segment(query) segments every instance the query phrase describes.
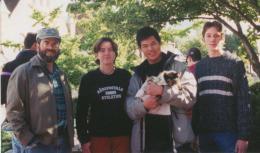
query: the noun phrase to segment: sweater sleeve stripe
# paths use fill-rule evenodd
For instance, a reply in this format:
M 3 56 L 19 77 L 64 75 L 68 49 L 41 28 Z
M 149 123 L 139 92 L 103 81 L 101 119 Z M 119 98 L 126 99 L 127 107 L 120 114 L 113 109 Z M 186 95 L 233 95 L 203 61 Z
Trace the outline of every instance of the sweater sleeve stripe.
M 216 75 L 212 75 L 210 76 L 205 76 L 198 79 L 198 83 L 200 83 L 204 81 L 210 81 L 215 80 L 222 81 L 228 83 L 230 83 L 231 85 L 232 81 L 230 78 L 224 76 Z
M 233 93 L 228 91 L 213 89 L 209 90 L 203 90 L 199 92 L 199 96 L 210 94 L 215 94 L 225 96 L 233 96 Z

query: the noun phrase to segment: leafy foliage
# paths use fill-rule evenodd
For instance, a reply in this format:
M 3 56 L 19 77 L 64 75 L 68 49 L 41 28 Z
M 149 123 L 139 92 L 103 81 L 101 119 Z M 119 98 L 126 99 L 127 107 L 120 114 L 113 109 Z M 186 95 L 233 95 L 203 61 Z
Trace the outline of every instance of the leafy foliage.
M 260 30 L 259 19 L 260 8 L 258 2 L 254 0 L 246 0 L 242 1 L 232 0 L 227 1 L 225 0 L 198 0 L 194 1 L 190 0 L 135 0 L 125 1 L 112 0 L 108 1 L 102 0 L 97 1 L 81 0 L 77 2 L 80 10 L 85 8 L 80 7 L 83 3 L 86 10 L 95 10 L 93 17 L 102 21 L 102 26 L 106 27 L 107 32 L 109 32 L 114 36 L 118 37 L 118 35 L 123 36 L 128 39 L 133 39 L 134 32 L 141 27 L 147 25 L 154 27 L 160 31 L 161 29 L 169 24 L 172 25 L 184 20 L 205 19 L 213 19 L 217 20 L 223 24 L 237 36 L 241 41 L 247 54 L 247 57 L 252 64 L 253 68 L 260 77 L 260 65 L 258 56 L 255 52 L 255 40 L 259 39 L 259 34 Z M 246 23 L 250 26 L 246 33 L 242 28 L 241 23 Z
M 79 50 L 80 42 L 79 38 L 75 37 L 66 36 L 62 38 L 61 50 L 61 54 L 59 58 L 58 59 L 57 63 L 62 70 L 65 71 L 65 72 L 68 77 L 71 84 L 74 89 L 79 85 L 80 79 L 83 74 L 86 73 L 87 70 L 92 69 L 96 66 L 94 58 L 94 56 L 87 53 Z
M 69 5 L 68 9 L 77 21 L 77 35 L 81 38 L 80 49 L 88 52 L 92 50 L 91 48 L 96 40 L 103 36 L 110 37 L 118 43 L 119 47 L 119 55 L 117 58 L 116 65 L 130 70 L 135 65 L 140 62 L 140 60 L 137 55 L 137 47 L 135 43 L 135 37 L 136 31 L 140 28 L 144 26 L 152 26 L 161 31 L 161 34 L 163 41 L 168 42 L 174 41 L 175 38 L 179 36 L 184 36 L 188 34 L 192 27 L 196 27 L 202 22 L 197 22 L 193 25 L 185 29 L 181 30 L 171 29 L 172 30 L 163 29 L 164 25 L 159 22 L 156 25 L 158 19 L 165 18 L 165 14 L 158 15 L 158 10 L 149 8 L 149 2 L 145 3 L 145 5 L 141 5 L 141 3 L 135 0 L 125 1 L 114 1 L 116 0 L 108 1 L 81 1 L 76 2 Z
M 33 9 L 33 12 L 31 17 L 35 20 L 35 23 L 32 25 L 35 26 L 39 24 L 44 27 L 55 27 L 54 24 L 53 25 L 55 19 L 59 16 L 61 12 L 61 8 L 59 7 L 57 8 L 56 8 L 50 12 L 46 14 L 43 13 L 35 9 Z
M 239 46 L 242 45 L 241 42 L 238 37 L 232 34 L 228 34 L 230 35 L 225 35 L 225 42 L 224 46 L 225 50 L 227 50 L 231 52 L 235 52 L 239 50 Z
M 200 29 L 202 28 L 202 24 L 203 22 L 199 20 L 195 20 L 191 25 L 184 28 L 178 29 L 177 29 L 173 27 L 180 25 L 178 24 L 174 25 L 176 26 L 171 26 L 168 28 L 163 28 L 160 33 L 161 33 L 161 38 L 166 42 L 175 42 L 175 47 L 185 54 L 186 54 L 189 49 L 193 47 L 197 47 L 201 52 L 204 57 L 207 53 L 206 47 L 202 41 L 202 38 L 200 33 L 198 29 Z
M 203 42 L 202 43 L 201 39 L 197 38 L 193 38 L 195 39 L 187 40 L 183 43 L 179 45 L 181 46 L 178 46 L 178 48 L 186 53 L 187 53 L 187 52 L 190 48 L 195 47 L 199 49 L 200 49 L 202 56 L 203 57 L 205 57 L 207 55 L 207 51 L 205 46 Z
M 129 70 L 139 61 L 135 52 L 136 48 L 134 43 L 134 38 L 133 36 L 138 28 L 132 28 L 126 29 L 127 25 L 137 23 L 135 20 L 135 17 L 127 17 L 125 11 L 138 12 L 136 8 L 125 7 L 125 10 L 120 10 L 123 12 L 118 13 L 117 8 L 113 5 L 120 2 L 105 2 L 103 3 L 99 2 L 91 3 L 79 2 L 71 4 L 68 8 L 73 14 L 77 20 L 77 31 L 78 35 L 81 39 L 80 40 L 80 49 L 88 52 L 92 51 L 92 47 L 96 40 L 102 37 L 109 37 L 115 40 L 119 47 L 119 56 L 117 57 L 116 64 L 118 66 Z M 130 20 L 123 23 L 117 24 L 113 22 L 108 22 L 111 20 L 115 20 L 119 21 L 124 19 L 127 18 Z M 73 8 L 79 7 L 80 12 L 79 12 Z M 130 1 L 126 3 L 132 3 Z M 86 11 L 82 11 L 83 8 Z M 142 22 L 141 18 L 139 21 Z M 115 16 L 113 15 L 118 14 Z
M 1 45 L 2 45 L 9 48 L 21 49 L 22 48 L 22 44 L 13 42 L 14 41 L 5 41 L 1 43 L 0 44 Z
M 55 20 L 59 15 L 61 11 L 61 8 L 57 7 L 59 8 L 56 8 L 50 12 L 46 14 L 43 13 L 33 8 L 33 12 L 31 17 L 35 20 L 35 24 L 34 22 L 33 26 L 39 25 L 38 24 L 44 27 L 53 27 L 57 28 L 59 27 L 55 27 L 54 22 Z M 0 44 L 0 45 L 4 45 L 3 46 L 16 49 L 21 50 L 23 46 L 22 44 L 13 42 L 14 41 L 5 41 Z
M 0 145 L 1 149 L 1 153 L 4 153 L 12 148 L 11 144 L 10 141 L 11 143 L 11 139 L 12 135 L 11 132 L 9 132 L 1 131 L 1 147 Z
M 61 47 L 60 46 L 61 51 L 61 55 L 58 59 L 57 63 L 61 69 L 65 72 L 68 77 L 70 83 L 74 90 L 76 90 L 79 85 L 80 79 L 83 74 L 86 73 L 87 70 L 92 69 L 96 67 L 96 65 L 94 62 L 94 56 L 86 52 L 82 52 L 80 48 L 81 48 L 81 39 L 83 39 L 79 36 L 75 36 L 75 37 L 67 35 L 62 38 Z M 38 25 L 38 24 L 44 27 L 53 27 L 59 29 L 58 27 L 55 27 L 55 22 L 54 24 L 55 19 L 59 16 L 60 12 L 60 8 L 59 7 L 46 14 L 44 14 L 44 13 L 34 9 L 33 12 L 32 17 L 35 21 L 36 22 L 32 25 L 34 26 Z

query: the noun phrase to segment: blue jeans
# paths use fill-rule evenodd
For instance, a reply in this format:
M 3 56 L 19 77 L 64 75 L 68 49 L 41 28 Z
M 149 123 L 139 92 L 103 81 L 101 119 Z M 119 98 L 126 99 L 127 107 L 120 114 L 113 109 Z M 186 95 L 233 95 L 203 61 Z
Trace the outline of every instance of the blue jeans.
M 199 134 L 199 146 L 201 153 L 216 153 L 214 152 L 223 153 L 235 153 L 235 147 L 237 139 L 237 137 L 236 133 L 230 132 L 211 132 L 213 133 Z
M 69 145 L 66 141 L 65 138 L 59 138 L 58 141 L 57 145 L 44 145 L 39 143 L 30 145 L 31 146 L 26 146 L 26 147 L 22 145 L 18 139 L 14 136 L 12 138 L 12 145 L 13 153 L 70 153 L 71 151 Z

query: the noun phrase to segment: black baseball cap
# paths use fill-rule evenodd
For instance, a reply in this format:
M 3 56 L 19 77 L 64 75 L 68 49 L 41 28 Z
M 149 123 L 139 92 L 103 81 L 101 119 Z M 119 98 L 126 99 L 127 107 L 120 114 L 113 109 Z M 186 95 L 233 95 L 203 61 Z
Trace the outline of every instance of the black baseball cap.
M 201 60 L 201 53 L 199 49 L 195 47 L 191 48 L 190 48 L 187 53 L 187 57 L 186 55 L 187 59 L 189 57 L 191 57 L 193 61 L 197 61 Z

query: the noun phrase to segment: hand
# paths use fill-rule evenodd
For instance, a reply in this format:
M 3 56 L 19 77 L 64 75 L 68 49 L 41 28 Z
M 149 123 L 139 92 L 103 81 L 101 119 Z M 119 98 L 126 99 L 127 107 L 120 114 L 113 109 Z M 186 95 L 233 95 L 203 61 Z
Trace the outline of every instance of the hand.
M 199 141 L 198 137 L 195 137 L 193 141 L 191 143 L 191 149 L 195 152 L 199 152 Z
M 89 142 L 87 143 L 86 143 L 81 146 L 82 148 L 82 153 L 91 153 L 90 148 L 91 143 Z
M 248 141 L 244 140 L 239 139 L 241 140 L 237 140 L 235 148 L 235 152 L 238 153 L 246 153 L 247 151 L 248 145 Z
M 148 83 L 145 90 L 146 92 L 146 94 L 153 96 L 161 96 L 163 93 L 163 87 L 152 82 L 148 82 Z
M 142 97 L 142 100 L 145 108 L 149 110 L 152 109 L 156 108 L 159 104 L 158 105 L 157 98 L 158 97 L 147 95 L 146 95 Z

